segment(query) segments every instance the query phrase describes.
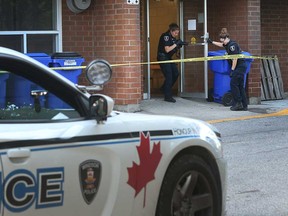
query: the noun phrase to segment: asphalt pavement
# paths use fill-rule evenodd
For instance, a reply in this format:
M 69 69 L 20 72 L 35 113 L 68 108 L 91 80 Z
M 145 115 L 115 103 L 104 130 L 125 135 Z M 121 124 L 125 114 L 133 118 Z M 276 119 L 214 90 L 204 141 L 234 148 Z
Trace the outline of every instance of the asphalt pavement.
M 261 101 L 261 104 L 252 105 L 248 105 L 248 111 L 231 111 L 230 108 L 223 105 L 219 103 L 213 102 L 209 102 L 205 99 L 197 98 L 187 98 L 175 97 L 177 103 L 172 103 L 164 101 L 162 97 L 158 97 L 152 98 L 148 100 L 143 100 L 140 105 L 141 113 L 154 114 L 168 115 L 172 115 L 188 117 L 197 119 L 205 121 L 212 123 L 253 118 L 259 118 L 269 116 L 284 115 L 288 115 L 288 98 L 287 95 L 284 99 L 278 100 Z

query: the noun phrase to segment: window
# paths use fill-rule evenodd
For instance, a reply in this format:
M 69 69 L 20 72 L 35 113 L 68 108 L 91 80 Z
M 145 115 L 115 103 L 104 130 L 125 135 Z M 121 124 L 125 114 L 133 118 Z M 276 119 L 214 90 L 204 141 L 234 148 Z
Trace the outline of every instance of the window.
M 14 74 L 7 71 L 0 71 L 0 121 L 9 121 L 14 120 L 18 121 L 22 120 L 29 121 L 45 121 L 58 120 L 62 119 L 65 120 L 75 118 L 79 118 L 80 116 L 78 112 L 62 100 L 53 94 L 47 91 L 38 85 L 23 77 Z
M 59 40 L 62 37 L 59 23 L 61 23 L 59 19 L 61 6 L 61 0 L 0 0 L 0 12 L 1 16 L 0 23 L 0 46 L 6 47 L 25 53 L 38 52 L 51 53 L 61 51 Z

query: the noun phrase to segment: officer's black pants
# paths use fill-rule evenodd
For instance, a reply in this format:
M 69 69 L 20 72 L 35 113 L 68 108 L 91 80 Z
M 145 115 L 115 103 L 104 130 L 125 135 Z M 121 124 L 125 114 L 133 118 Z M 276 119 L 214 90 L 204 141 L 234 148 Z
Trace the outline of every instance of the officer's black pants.
M 175 83 L 176 82 L 179 75 L 178 69 L 176 64 L 174 63 L 169 63 L 165 64 L 160 64 L 160 67 L 163 74 L 165 78 L 164 82 L 162 86 L 164 93 L 165 98 L 168 99 L 172 97 L 172 88 Z
M 233 104 L 237 103 L 238 102 L 242 103 L 243 107 L 247 107 L 247 101 L 244 84 L 245 80 L 244 75 L 246 71 L 247 68 L 245 67 L 238 67 L 240 68 L 236 68 L 232 75 L 230 83 L 231 92 L 233 97 Z

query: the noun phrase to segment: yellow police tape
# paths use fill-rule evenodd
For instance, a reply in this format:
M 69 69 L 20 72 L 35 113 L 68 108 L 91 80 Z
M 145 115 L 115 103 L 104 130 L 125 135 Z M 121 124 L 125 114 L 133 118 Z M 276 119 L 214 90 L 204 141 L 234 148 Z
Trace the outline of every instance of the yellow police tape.
M 273 57 L 272 57 L 250 56 L 242 54 L 237 54 L 239 55 L 230 55 L 216 56 L 204 57 L 188 58 L 184 59 L 168 60 L 164 61 L 146 62 L 132 62 L 117 64 L 113 64 L 109 65 L 112 67 L 127 66 L 146 65 L 151 64 L 159 64 L 172 63 L 176 63 L 185 62 L 183 63 L 192 62 L 208 61 L 217 60 L 225 60 L 238 58 L 253 59 L 269 59 L 273 60 L 273 59 L 277 60 L 278 59 L 277 56 Z M 84 69 L 87 67 L 85 66 L 73 66 L 69 67 L 51 67 L 51 69 L 56 70 L 67 70 Z

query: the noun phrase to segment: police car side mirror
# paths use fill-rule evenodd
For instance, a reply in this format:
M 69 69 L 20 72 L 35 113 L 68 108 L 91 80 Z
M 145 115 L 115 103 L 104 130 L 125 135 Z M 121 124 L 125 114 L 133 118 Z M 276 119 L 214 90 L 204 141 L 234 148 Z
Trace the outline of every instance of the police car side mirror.
M 103 123 L 103 121 L 106 121 L 108 116 L 110 115 L 112 111 L 114 106 L 114 102 L 113 99 L 108 96 L 101 94 L 93 94 L 95 95 L 91 95 L 89 99 L 90 115 L 95 117 L 98 123 Z

